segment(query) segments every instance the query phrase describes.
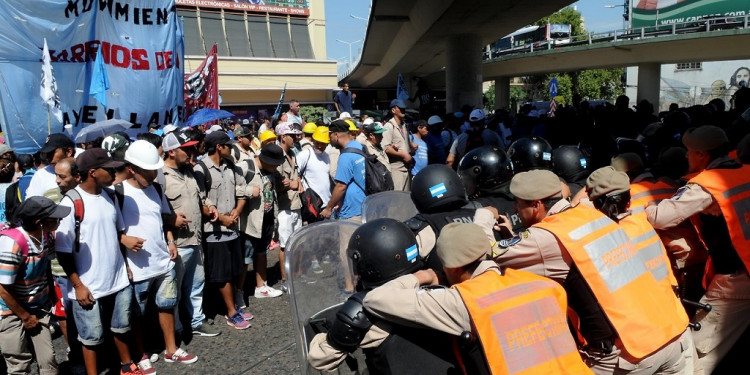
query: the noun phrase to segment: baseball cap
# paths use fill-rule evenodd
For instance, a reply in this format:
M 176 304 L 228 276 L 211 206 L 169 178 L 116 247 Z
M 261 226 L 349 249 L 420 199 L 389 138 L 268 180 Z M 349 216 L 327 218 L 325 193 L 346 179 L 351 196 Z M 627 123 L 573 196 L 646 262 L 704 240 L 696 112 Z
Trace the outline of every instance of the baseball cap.
M 432 115 L 428 120 L 428 125 L 433 125 L 438 124 L 443 122 L 443 121 L 439 116 L 435 115 Z
M 339 117 L 339 119 L 347 119 L 351 118 L 351 117 L 350 113 L 346 112 L 342 112 Z
M 250 123 L 249 119 L 243 119 L 242 121 L 242 125 L 249 126 L 250 124 Z
M 232 141 L 226 133 L 222 131 L 217 131 L 207 135 L 205 139 L 205 143 L 207 148 L 218 145 L 227 145 L 232 144 Z
M 248 137 L 251 133 L 250 128 L 247 126 L 240 126 L 234 130 L 234 134 L 235 138 L 244 137 Z
M 363 125 L 370 124 L 376 121 L 371 117 L 369 117 L 363 121 Z
M 15 214 L 15 218 L 21 220 L 28 218 L 46 219 L 47 218 L 60 219 L 64 218 L 70 214 L 72 208 L 55 204 L 51 199 L 41 196 L 34 196 L 30 197 L 27 197 L 18 208 Z
M 460 111 L 455 111 L 457 112 L 453 112 L 455 113 L 453 114 L 455 118 L 460 119 L 464 117 L 464 113 Z
M 212 125 L 206 132 L 206 135 L 216 132 L 224 131 L 223 130 L 223 129 L 220 125 L 214 124 L 216 125 Z
M 374 123 L 363 125 L 364 132 L 369 133 L 377 134 L 381 134 L 385 132 L 386 130 L 382 125 L 381 123 L 377 122 Z
M 130 145 L 130 140 L 118 133 L 115 133 L 104 138 L 101 145 L 101 148 L 105 149 L 108 153 L 112 154 L 117 150 Z
M 331 123 L 329 127 L 330 131 L 330 132 L 334 133 L 345 132 L 349 132 L 349 124 L 343 120 L 336 120 Z
M 277 166 L 283 164 L 285 158 L 284 153 L 280 146 L 273 144 L 268 144 L 261 149 L 259 157 L 260 161 L 273 166 Z
M 73 142 L 66 134 L 60 133 L 55 133 L 49 135 L 46 140 L 45 144 L 39 152 L 48 153 L 53 151 L 59 148 L 74 148 L 75 146 Z
M 481 121 L 485 119 L 485 114 L 483 110 L 481 109 L 474 109 L 471 113 L 469 117 L 469 121 L 473 122 L 477 121 Z
M 162 142 L 162 147 L 165 152 L 176 149 L 182 147 L 189 147 L 194 145 L 199 142 L 196 140 L 191 140 L 184 132 L 180 131 L 181 132 L 174 132 L 167 134 L 164 138 Z
M 165 125 L 163 129 L 163 133 L 166 134 L 173 132 L 178 129 L 177 128 L 176 126 L 172 124 L 167 124 L 169 125 Z
M 397 107 L 404 109 L 406 108 L 406 105 L 404 101 L 400 99 L 393 99 L 390 103 L 390 108 Z
M 99 168 L 117 168 L 122 166 L 125 162 L 112 160 L 105 149 L 99 148 L 91 148 L 93 149 L 88 149 L 79 155 L 76 160 L 76 163 L 80 171 L 86 171 Z
M 302 131 L 297 128 L 293 123 L 289 122 L 284 122 L 279 124 L 278 124 L 275 129 L 277 136 L 281 136 L 289 134 L 302 134 Z

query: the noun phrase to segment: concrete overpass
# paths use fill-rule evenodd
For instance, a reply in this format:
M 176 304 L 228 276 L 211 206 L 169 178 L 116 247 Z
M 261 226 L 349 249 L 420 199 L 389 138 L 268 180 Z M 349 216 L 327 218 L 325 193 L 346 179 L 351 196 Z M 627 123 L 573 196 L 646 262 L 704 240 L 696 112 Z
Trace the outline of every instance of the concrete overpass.
M 658 104 L 661 68 L 661 64 L 697 61 L 714 61 L 746 59 L 750 54 L 745 47 L 750 39 L 750 28 L 722 30 L 646 38 L 587 44 L 504 56 L 494 60 L 485 62 L 482 67 L 482 74 L 485 81 L 495 80 L 496 107 L 500 108 L 510 106 L 509 80 L 513 77 L 547 73 L 628 66 L 638 66 L 638 88 L 637 101 L 645 99 Z
M 446 86 L 446 108 L 451 111 L 466 103 L 477 105 L 482 104 L 482 57 L 481 50 L 483 46 L 541 18 L 545 17 L 574 2 L 573 0 L 478 0 L 470 1 L 448 0 L 372 0 L 372 7 L 362 54 L 358 64 L 345 79 L 352 87 L 381 88 L 393 88 L 400 71 L 408 85 L 411 77 L 421 77 L 434 87 Z

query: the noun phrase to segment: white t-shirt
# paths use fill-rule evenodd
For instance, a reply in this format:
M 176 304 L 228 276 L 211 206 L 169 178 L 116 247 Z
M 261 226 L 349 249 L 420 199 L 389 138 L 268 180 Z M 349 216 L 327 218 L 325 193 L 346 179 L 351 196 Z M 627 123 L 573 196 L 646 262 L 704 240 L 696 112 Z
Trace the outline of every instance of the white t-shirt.
M 330 156 L 325 152 L 317 153 L 311 148 L 306 148 L 297 155 L 296 158 L 300 174 L 304 171 L 303 186 L 312 188 L 321 198 L 324 206 L 327 204 L 331 197 L 329 172 L 330 168 Z
M 81 195 L 85 209 L 80 231 L 80 245 L 79 252 L 73 252 L 73 244 L 75 240 L 75 220 L 72 200 L 66 197 L 61 201 L 60 205 L 71 208 L 71 213 L 61 221 L 56 233 L 55 251 L 63 253 L 72 253 L 75 260 L 76 269 L 83 284 L 88 288 L 95 298 L 105 297 L 119 291 L 128 286 L 129 282 L 124 259 L 120 251 L 118 232 L 125 229 L 119 207 L 105 191 L 98 195 L 93 195 L 86 192 L 79 187 L 74 188 Z M 68 294 L 68 298 L 75 299 L 75 290 L 71 288 Z
M 54 172 L 54 166 L 49 165 L 44 168 L 37 170 L 32 177 L 32 178 L 26 192 L 26 197 L 37 196 L 43 196 L 46 191 L 57 188 L 56 180 L 56 176 Z
M 174 266 L 174 262 L 170 259 L 167 245 L 164 235 L 163 223 L 161 213 L 170 214 L 170 209 L 165 196 L 160 197 L 154 186 L 151 185 L 144 189 L 137 189 L 124 180 L 124 201 L 122 213 L 127 235 L 145 239 L 142 249 L 137 252 L 127 250 L 128 262 L 135 282 L 146 280 L 163 274 L 171 270 Z

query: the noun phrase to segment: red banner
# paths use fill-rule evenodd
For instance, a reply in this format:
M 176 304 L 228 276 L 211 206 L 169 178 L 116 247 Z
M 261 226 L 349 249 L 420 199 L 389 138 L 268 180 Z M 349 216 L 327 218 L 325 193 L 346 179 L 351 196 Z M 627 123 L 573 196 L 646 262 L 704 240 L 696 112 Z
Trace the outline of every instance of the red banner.
M 217 57 L 217 47 L 215 43 L 206 58 L 197 69 L 193 73 L 185 75 L 184 91 L 185 113 L 185 118 L 189 117 L 192 113 L 201 108 L 210 108 L 219 109 Z

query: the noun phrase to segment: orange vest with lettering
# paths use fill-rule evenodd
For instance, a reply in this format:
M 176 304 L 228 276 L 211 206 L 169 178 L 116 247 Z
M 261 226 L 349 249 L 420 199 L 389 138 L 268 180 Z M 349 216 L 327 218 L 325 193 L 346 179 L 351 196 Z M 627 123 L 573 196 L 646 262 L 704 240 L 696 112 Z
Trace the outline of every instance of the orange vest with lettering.
M 647 214 L 644 212 L 634 213 L 620 220 L 619 224 L 629 237 L 631 242 L 639 252 L 643 251 L 649 259 L 646 264 L 648 268 L 658 283 L 662 284 L 663 287 L 671 290 L 678 285 L 671 266 L 671 262 L 665 247 L 658 234 L 653 227 L 648 221 Z M 674 298 L 676 305 L 680 311 L 684 311 L 681 302 L 676 298 Z
M 491 270 L 454 286 L 459 292 L 468 311 L 479 338 L 492 375 L 518 374 L 522 375 L 541 374 L 593 374 L 581 359 L 574 340 L 568 327 L 565 312 L 567 308 L 567 299 L 564 289 L 552 280 L 523 271 L 506 269 L 504 276 Z
M 745 165 L 735 169 L 712 169 L 703 171 L 688 182 L 697 184 L 710 193 L 719 206 L 727 224 L 732 244 L 745 265 L 746 269 L 750 270 L 750 165 Z
M 653 202 L 657 203 L 662 200 L 671 198 L 677 190 L 677 188 L 663 181 L 657 180 L 655 182 L 644 180 L 630 185 L 631 201 L 630 208 L 638 208 L 645 207 L 648 203 Z
M 548 217 L 534 226 L 550 231 L 555 235 L 571 256 L 618 335 L 618 346 L 634 359 L 641 359 L 655 352 L 684 332 L 688 323 L 685 311 L 673 308 L 679 302 L 671 288 L 669 279 L 659 267 L 663 247 L 659 246 L 655 252 L 652 243 L 659 238 L 634 238 L 641 241 L 634 245 L 625 230 L 619 225 L 596 209 L 581 205 Z M 656 266 L 653 270 L 648 268 L 651 263 Z

